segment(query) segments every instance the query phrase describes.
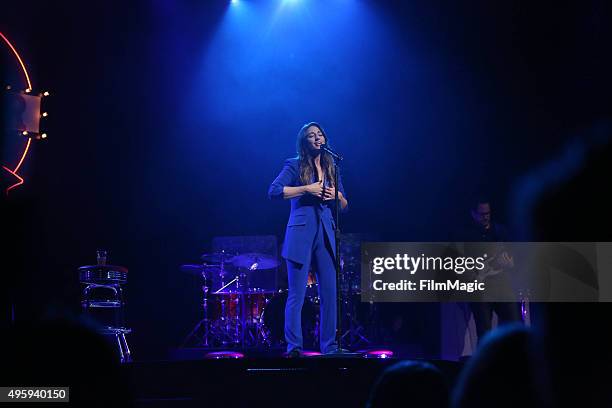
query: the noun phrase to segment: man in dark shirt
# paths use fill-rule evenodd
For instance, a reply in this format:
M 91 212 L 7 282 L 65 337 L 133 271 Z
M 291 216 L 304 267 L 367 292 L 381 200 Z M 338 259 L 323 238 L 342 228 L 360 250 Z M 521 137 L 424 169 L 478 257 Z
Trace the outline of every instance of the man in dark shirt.
M 503 271 L 498 274 L 486 278 L 487 295 L 502 298 L 512 297 L 512 285 L 507 274 L 514 266 L 514 260 L 502 247 L 500 251 L 500 244 L 494 244 L 508 241 L 509 237 L 506 228 L 502 225 L 492 221 L 490 200 L 483 198 L 475 199 L 471 209 L 472 223 L 464 230 L 462 238 L 464 242 L 470 242 L 478 244 L 466 244 L 466 252 L 483 253 L 489 253 L 494 258 L 489 266 Z M 486 332 L 492 328 L 492 312 L 496 313 L 499 323 L 513 322 L 520 321 L 520 308 L 517 302 L 486 302 L 471 302 L 469 305 L 474 317 L 479 342 Z

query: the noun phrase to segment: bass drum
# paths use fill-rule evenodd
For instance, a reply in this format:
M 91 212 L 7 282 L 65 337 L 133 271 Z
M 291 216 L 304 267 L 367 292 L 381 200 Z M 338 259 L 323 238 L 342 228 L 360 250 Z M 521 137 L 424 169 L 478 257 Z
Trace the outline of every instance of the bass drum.
M 284 327 L 285 325 L 285 308 L 287 301 L 288 295 L 287 291 L 282 291 L 274 295 L 266 305 L 262 314 L 262 320 L 267 333 L 268 333 L 268 339 L 271 345 L 285 345 Z M 302 310 L 302 323 L 303 343 L 305 349 L 316 349 L 318 346 L 318 307 L 309 298 L 305 298 Z

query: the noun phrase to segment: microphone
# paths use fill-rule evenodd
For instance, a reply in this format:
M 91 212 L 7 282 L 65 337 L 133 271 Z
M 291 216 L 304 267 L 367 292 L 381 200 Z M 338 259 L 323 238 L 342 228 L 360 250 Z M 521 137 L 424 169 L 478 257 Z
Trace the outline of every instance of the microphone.
M 326 144 L 322 144 L 320 147 L 320 149 L 330 154 L 334 159 L 338 161 L 342 161 L 343 159 L 342 155 L 341 155 L 333 150 Z

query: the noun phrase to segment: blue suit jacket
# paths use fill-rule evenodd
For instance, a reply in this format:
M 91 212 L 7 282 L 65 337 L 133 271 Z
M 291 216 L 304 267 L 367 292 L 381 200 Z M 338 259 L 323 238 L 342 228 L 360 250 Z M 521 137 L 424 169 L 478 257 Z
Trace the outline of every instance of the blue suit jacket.
M 308 193 L 301 196 L 291 199 L 291 210 L 286 230 L 285 239 L 282 252 L 283 257 L 292 261 L 303 264 L 309 260 L 315 235 L 317 231 L 319 218 L 321 220 L 335 256 L 335 239 L 333 230 L 334 224 L 332 213 L 335 204 L 333 200 L 324 202 Z M 284 186 L 299 186 L 304 184 L 300 181 L 298 157 L 285 160 L 283 169 L 270 186 L 268 193 L 270 199 L 282 199 Z M 339 177 L 339 191 L 346 197 L 340 175 Z

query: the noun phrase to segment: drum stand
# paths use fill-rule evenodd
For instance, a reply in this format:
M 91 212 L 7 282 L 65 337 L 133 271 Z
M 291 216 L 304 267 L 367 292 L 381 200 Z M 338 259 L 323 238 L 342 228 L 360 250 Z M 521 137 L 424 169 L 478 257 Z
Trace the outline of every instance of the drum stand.
M 204 312 L 204 318 L 198 322 L 193 329 L 187 336 L 181 344 L 179 348 L 183 348 L 193 339 L 197 339 L 199 343 L 198 344 L 204 347 L 210 347 L 210 337 L 211 333 L 210 328 L 210 321 L 208 318 L 208 296 L 209 288 L 205 279 L 205 283 L 202 287 L 203 295 L 203 302 L 202 304 Z M 203 328 L 203 333 L 200 337 L 198 334 Z
M 344 301 L 347 309 L 349 310 L 346 314 L 349 324 L 348 329 L 343 333 L 341 338 L 351 347 L 355 347 L 362 343 L 368 345 L 372 343 L 363 333 L 365 331 L 365 327 L 357 320 L 356 315 L 356 306 L 354 302 Z
M 354 296 L 358 294 L 353 292 L 353 287 L 344 269 L 343 263 L 341 263 L 342 275 L 343 280 L 348 280 L 345 286 L 347 290 L 342 301 L 345 307 L 345 315 L 348 321 L 348 329 L 341 336 L 342 341 L 346 340 L 346 344 L 351 347 L 355 347 L 362 343 L 368 345 L 372 343 L 363 333 L 365 331 L 365 327 L 360 323 L 357 317 L 357 301 L 354 300 Z M 341 320 L 338 324 L 342 324 Z

